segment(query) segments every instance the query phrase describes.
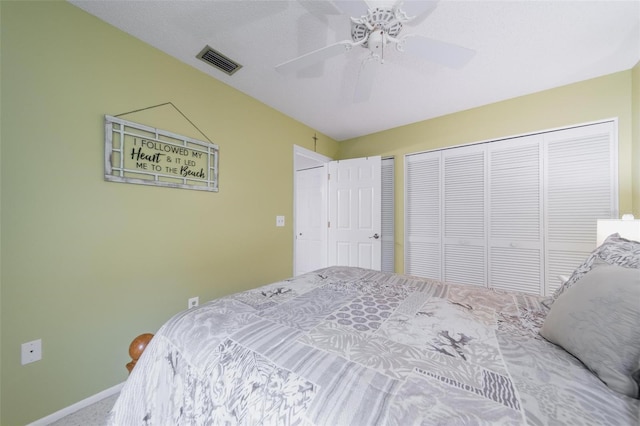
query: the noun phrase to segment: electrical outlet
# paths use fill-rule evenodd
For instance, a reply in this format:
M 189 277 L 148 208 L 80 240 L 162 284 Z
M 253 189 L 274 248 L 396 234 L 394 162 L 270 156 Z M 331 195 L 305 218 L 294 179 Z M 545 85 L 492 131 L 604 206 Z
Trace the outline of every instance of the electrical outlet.
M 24 343 L 21 346 L 21 361 L 22 365 L 23 365 L 38 361 L 42 359 L 42 344 L 41 339 L 36 340 Z
M 199 304 L 199 297 L 197 296 L 188 299 L 188 307 L 189 309 L 195 307 L 197 307 Z
M 279 227 L 284 227 L 285 225 L 285 216 L 277 216 L 276 219 L 276 226 Z

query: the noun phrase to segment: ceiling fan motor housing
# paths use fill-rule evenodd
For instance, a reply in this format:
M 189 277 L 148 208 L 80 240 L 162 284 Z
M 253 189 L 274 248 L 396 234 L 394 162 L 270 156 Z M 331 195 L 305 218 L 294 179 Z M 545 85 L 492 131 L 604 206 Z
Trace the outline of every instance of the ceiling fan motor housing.
M 362 43 L 363 48 L 376 49 L 382 47 L 370 46 L 369 42 L 374 40 L 378 43 L 387 43 L 398 36 L 403 27 L 403 22 L 409 21 L 407 17 L 400 9 L 394 8 L 378 8 L 368 11 L 367 15 L 357 18 L 352 18 L 351 32 L 352 40 L 356 43 Z M 375 35 L 371 38 L 371 34 L 376 31 L 383 36 L 379 37 Z

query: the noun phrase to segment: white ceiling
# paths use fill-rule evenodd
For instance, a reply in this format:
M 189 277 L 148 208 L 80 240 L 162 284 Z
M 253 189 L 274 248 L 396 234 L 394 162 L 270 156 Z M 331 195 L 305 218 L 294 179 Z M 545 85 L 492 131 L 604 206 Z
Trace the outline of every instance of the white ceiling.
M 315 67 L 316 78 L 280 74 L 274 67 L 301 54 L 341 40 L 350 40 L 350 21 L 347 15 L 310 14 L 309 9 L 324 11 L 327 5 L 320 2 L 251 0 L 159 1 L 69 0 L 75 5 L 116 27 L 338 141 L 360 136 L 431 118 L 632 68 L 640 59 L 640 0 L 612 1 L 521 0 L 485 1 L 440 0 L 435 10 L 417 26 L 403 28 L 405 33 L 415 33 L 475 50 L 474 58 L 462 69 L 452 69 L 389 49 L 379 69 L 369 101 L 354 102 L 353 96 L 361 62 L 369 51 L 358 46 Z M 231 77 L 195 57 L 207 44 L 243 66 Z M 374 7 L 386 2 L 368 2 Z

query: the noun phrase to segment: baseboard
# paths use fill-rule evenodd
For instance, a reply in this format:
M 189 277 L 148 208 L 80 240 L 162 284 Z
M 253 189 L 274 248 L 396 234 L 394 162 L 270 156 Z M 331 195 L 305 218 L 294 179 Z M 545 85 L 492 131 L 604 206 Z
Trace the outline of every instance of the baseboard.
M 28 426 L 46 426 L 95 403 L 116 394 L 121 391 L 124 384 L 124 382 L 107 389 L 67 407 L 27 425 Z

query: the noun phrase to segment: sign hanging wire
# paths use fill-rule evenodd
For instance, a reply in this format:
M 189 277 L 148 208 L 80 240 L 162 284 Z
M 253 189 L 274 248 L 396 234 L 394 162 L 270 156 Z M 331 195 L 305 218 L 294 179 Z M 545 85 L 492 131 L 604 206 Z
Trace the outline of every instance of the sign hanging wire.
M 175 110 L 193 126 L 201 135 L 205 137 L 205 139 L 211 143 L 213 143 L 187 116 L 171 102 L 166 102 L 164 103 L 147 107 L 127 112 L 116 115 L 113 117 L 118 117 L 134 113 L 143 111 L 160 107 L 168 105 L 172 106 Z

